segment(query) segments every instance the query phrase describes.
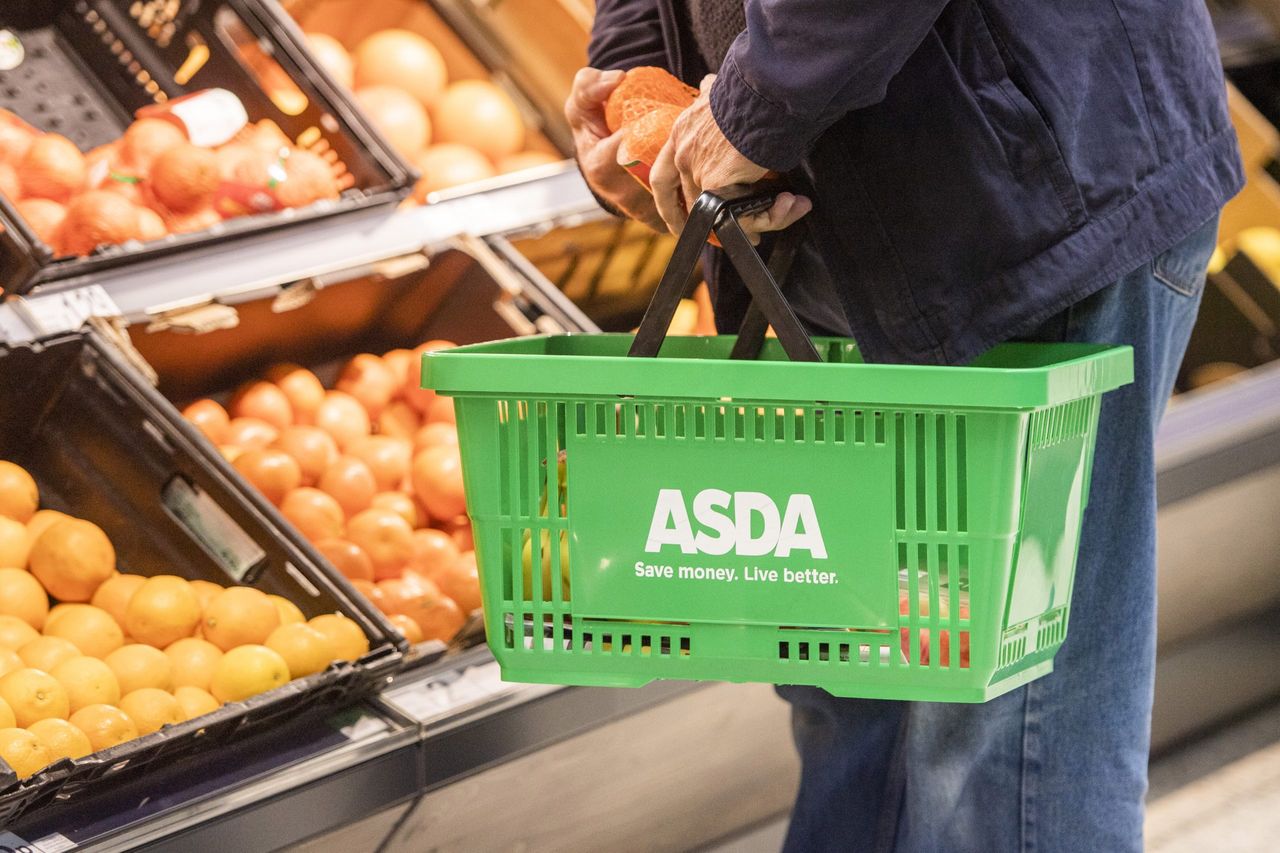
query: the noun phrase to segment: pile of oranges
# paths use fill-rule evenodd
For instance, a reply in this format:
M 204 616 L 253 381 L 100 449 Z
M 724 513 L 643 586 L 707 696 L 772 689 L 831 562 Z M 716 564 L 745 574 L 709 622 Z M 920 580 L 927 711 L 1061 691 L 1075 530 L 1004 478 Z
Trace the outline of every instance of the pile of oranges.
M 0 756 L 22 779 L 63 758 L 76 759 L 216 710 L 224 703 L 240 701 L 323 669 L 336 660 L 354 660 L 368 652 L 368 641 L 357 622 L 336 613 L 309 619 L 289 600 L 250 588 L 163 575 L 148 577 L 118 571 L 113 543 L 97 525 L 48 508 L 40 511 L 38 487 L 28 472 L 12 462 L 0 461 Z
M 411 350 L 359 354 L 343 365 L 333 389 L 326 389 L 314 372 L 295 364 L 280 364 L 235 391 L 226 407 L 209 398 L 194 401 L 182 414 L 209 438 L 240 473 L 266 497 L 324 556 L 385 614 L 410 642 L 453 639 L 465 623 L 467 614 L 480 607 L 480 588 L 466 507 L 452 400 L 420 387 L 420 366 L 423 353 L 455 345 L 436 339 Z
M 449 81 L 445 60 L 437 47 L 413 31 L 395 28 L 372 33 L 350 52 L 335 38 L 320 32 L 307 34 L 312 53 L 337 81 L 353 89 L 358 103 L 396 150 L 423 173 L 413 195 L 421 203 L 433 192 L 562 159 L 550 152 L 525 149 L 527 130 L 518 107 L 501 89 L 489 81 L 473 79 Z
M 68 138 L 55 133 L 41 133 L 7 110 L 0 110 L 0 193 L 7 197 L 37 236 L 58 255 L 86 256 L 99 246 L 160 240 L 167 235 L 201 231 L 229 218 L 288 207 L 303 207 L 325 199 L 337 198 L 340 187 L 330 164 L 322 157 L 294 146 L 275 123 L 265 121 L 245 126 L 233 140 L 215 149 L 192 145 L 180 124 L 149 116 L 131 123 L 120 139 L 83 154 Z

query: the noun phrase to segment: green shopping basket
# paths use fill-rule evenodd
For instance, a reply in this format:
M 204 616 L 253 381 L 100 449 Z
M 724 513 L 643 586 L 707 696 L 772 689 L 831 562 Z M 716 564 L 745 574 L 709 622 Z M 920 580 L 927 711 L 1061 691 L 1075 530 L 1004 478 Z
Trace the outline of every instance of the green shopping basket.
M 1092 344 L 1005 344 L 963 367 L 864 364 L 851 339 L 807 338 L 778 289 L 790 254 L 780 243 L 766 270 L 734 218 L 759 202 L 729 203 L 708 194 L 699 200 L 637 335 L 556 335 L 485 343 L 426 355 L 423 384 L 455 399 L 466 492 L 474 530 L 489 644 L 508 681 L 637 687 L 657 678 L 816 685 L 841 696 L 963 702 L 982 702 L 1046 673 L 1066 634 L 1081 518 L 1086 503 L 1101 394 L 1133 381 L 1131 349 Z M 676 304 L 689 283 L 698 251 L 713 229 L 754 298 L 739 336 L 662 339 Z M 779 337 L 765 341 L 766 317 Z

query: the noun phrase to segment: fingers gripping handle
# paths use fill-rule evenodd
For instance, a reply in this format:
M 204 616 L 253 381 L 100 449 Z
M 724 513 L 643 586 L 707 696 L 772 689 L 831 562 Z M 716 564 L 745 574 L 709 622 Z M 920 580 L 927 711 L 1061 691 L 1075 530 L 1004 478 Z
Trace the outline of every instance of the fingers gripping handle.
M 767 209 L 773 202 L 773 194 L 731 198 L 705 191 L 694 205 L 666 269 L 635 336 L 629 356 L 657 357 L 678 304 L 691 283 L 703 245 L 714 230 L 726 254 L 744 282 L 753 298 L 732 354 L 733 358 L 755 358 L 762 347 L 766 325 L 772 325 L 784 350 L 792 361 L 819 361 L 819 355 L 782 293 L 778 282 L 785 277 L 795 250 L 797 225 L 782 233 L 766 268 L 738 222 L 737 217 Z

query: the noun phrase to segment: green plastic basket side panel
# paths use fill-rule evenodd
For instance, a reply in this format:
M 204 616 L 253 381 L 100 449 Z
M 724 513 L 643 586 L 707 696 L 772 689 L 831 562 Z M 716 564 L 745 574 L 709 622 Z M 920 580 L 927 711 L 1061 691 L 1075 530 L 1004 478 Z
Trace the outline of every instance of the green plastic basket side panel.
M 485 391 L 459 395 L 457 409 L 469 510 L 473 518 L 489 642 L 508 679 L 552 683 L 633 686 L 664 678 L 815 684 L 839 695 L 944 701 L 984 701 L 1048 670 L 1066 632 L 1074 556 L 1097 422 L 1097 394 L 1033 411 L 989 405 L 911 407 L 825 400 L 740 399 L 493 392 L 513 384 L 490 374 Z M 510 346 L 533 354 L 580 349 L 622 352 L 610 337 L 521 339 Z M 861 372 L 849 342 L 832 341 L 823 354 Z M 836 584 L 788 581 L 785 574 L 808 568 L 834 574 Z M 719 574 L 677 577 L 681 566 L 720 568 Z M 780 549 L 783 529 L 803 535 L 789 554 Z M 549 358 L 560 369 L 588 370 L 582 359 Z M 828 557 L 820 557 L 808 535 L 814 518 Z M 986 363 L 1003 365 L 1028 355 L 1021 347 Z M 811 513 L 790 512 L 796 495 L 808 495 Z M 1049 374 L 1058 369 L 1050 353 L 1033 350 Z M 662 489 L 680 493 L 658 513 Z M 643 572 L 644 567 L 670 567 L 671 576 Z M 608 356 L 602 369 L 611 374 L 620 360 Z M 502 358 L 505 379 L 515 362 Z
M 1031 416 L 1025 491 L 1023 496 L 1019 551 L 1006 611 L 1006 626 L 1018 624 L 1069 604 L 1085 498 L 1086 481 L 1094 438 L 1098 400 L 1095 396 L 1037 412 Z
M 862 364 L 853 343 L 845 339 L 819 339 L 815 341 L 828 363 L 789 363 L 776 341 L 768 341 L 759 361 L 728 360 L 733 336 L 669 338 L 657 359 L 625 358 L 632 337 L 625 335 L 563 335 L 506 340 L 431 353 L 424 356 L 424 385 L 450 395 L 486 394 L 538 396 L 557 399 L 627 395 L 672 399 L 739 399 L 778 402 L 842 401 L 893 408 L 902 406 L 1025 409 L 1039 408 L 1097 394 L 1133 381 L 1131 348 L 1088 344 L 1004 344 L 963 367 Z

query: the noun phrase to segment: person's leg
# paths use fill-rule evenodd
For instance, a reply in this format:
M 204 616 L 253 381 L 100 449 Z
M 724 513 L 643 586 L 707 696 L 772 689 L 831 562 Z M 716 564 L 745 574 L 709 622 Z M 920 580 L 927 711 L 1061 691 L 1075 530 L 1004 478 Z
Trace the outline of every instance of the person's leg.
M 909 711 L 903 753 L 907 774 L 896 849 L 903 851 L 1141 851 L 1155 656 L 1156 580 L 1154 438 L 1198 310 L 1204 272 L 1216 235 L 1216 218 L 1177 247 L 1069 310 L 1063 319 L 1068 340 L 1132 344 L 1135 358 L 1135 383 L 1103 397 L 1089 505 L 1084 516 L 1067 640 L 1057 655 L 1053 673 L 989 704 L 972 706 L 914 704 Z
M 1216 218 L 1179 246 L 1046 324 L 1042 338 L 1133 344 L 1135 351 L 1135 384 L 1104 396 L 1089 504 L 1084 518 L 1068 638 L 1055 659 L 1055 673 L 983 705 L 877 703 L 835 699 L 819 691 L 779 691 L 797 703 L 794 728 L 803 763 L 801 790 L 788 838 L 787 850 L 874 850 L 882 815 L 868 814 L 858 805 L 869 798 L 889 809 L 900 802 L 896 838 L 883 848 L 901 851 L 1140 851 L 1155 651 L 1155 497 L 1153 439 L 1195 318 L 1205 266 L 1214 244 Z

